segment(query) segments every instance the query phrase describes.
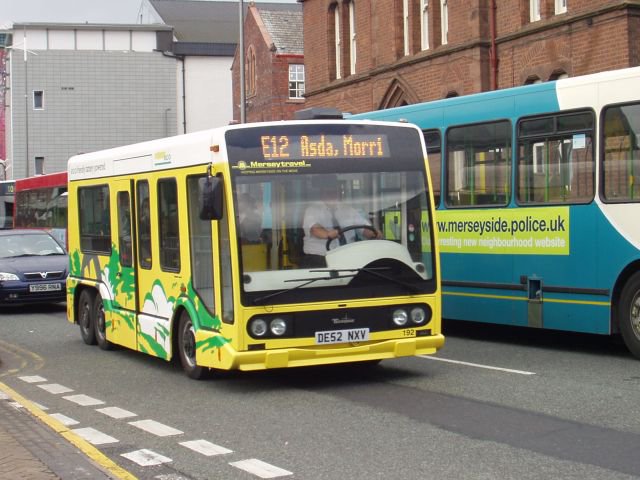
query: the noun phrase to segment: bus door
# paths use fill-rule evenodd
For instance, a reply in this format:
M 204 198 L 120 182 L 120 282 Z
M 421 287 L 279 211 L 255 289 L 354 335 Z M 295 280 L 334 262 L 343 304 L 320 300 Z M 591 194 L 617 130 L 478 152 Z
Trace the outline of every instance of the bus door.
M 116 220 L 111 223 L 116 225 L 113 237 L 115 255 L 112 255 L 109 267 L 117 272 L 114 277 L 113 292 L 113 315 L 111 328 L 107 329 L 108 340 L 127 347 L 136 349 L 136 297 L 135 293 L 136 281 L 133 241 L 132 205 L 131 182 L 127 180 L 115 182 L 115 195 L 112 196 L 112 202 L 116 202 L 112 209 L 116 214 Z

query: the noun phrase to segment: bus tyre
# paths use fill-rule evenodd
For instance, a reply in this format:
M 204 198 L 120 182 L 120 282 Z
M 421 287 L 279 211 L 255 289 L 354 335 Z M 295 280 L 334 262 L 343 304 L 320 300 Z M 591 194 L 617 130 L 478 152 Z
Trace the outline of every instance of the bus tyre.
M 196 349 L 195 330 L 191 318 L 187 312 L 183 311 L 179 319 L 178 336 L 178 350 L 180 361 L 184 371 L 190 378 L 198 380 L 204 378 L 205 372 L 205 368 L 196 366 Z
M 619 313 L 619 325 L 622 336 L 626 346 L 635 357 L 640 358 L 640 272 L 636 272 L 629 280 L 625 286 L 621 297 Z
M 95 328 L 95 335 L 98 346 L 103 350 L 110 350 L 112 347 L 112 343 L 107 340 L 106 335 L 106 327 L 104 305 L 101 295 L 98 293 L 95 298 L 93 305 L 93 316 Z
M 94 295 L 90 289 L 84 289 L 81 293 L 78 302 L 78 307 L 77 320 L 84 343 L 88 345 L 96 345 L 95 326 L 93 315 L 93 311 Z

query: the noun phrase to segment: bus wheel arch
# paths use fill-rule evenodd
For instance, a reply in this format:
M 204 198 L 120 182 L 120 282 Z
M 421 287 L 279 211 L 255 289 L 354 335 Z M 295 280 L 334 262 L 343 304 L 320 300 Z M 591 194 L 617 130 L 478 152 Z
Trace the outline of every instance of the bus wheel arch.
M 640 358 L 640 270 L 638 270 L 627 279 L 620 293 L 619 299 L 616 303 L 616 316 L 618 327 L 625 344 L 629 350 L 635 357 Z
M 96 291 L 92 288 L 86 287 L 81 289 L 76 301 L 76 322 L 80 329 L 81 336 L 85 344 L 90 345 L 95 345 L 97 341 L 95 333 L 95 324 L 93 316 L 93 307 L 96 295 Z

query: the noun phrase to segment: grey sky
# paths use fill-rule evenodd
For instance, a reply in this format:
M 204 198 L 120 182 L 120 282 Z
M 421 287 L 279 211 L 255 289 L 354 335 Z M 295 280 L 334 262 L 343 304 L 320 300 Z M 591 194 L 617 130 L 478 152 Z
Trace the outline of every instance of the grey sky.
M 142 0 L 0 0 L 0 26 L 12 22 L 32 22 L 93 23 L 136 23 Z M 292 3 L 296 0 L 270 0 Z

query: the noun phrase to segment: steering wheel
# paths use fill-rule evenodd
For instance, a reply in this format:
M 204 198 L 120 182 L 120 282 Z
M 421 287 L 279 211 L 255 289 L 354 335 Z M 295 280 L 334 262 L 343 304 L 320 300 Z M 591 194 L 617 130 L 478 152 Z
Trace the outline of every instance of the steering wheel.
M 337 227 L 338 235 L 336 239 L 341 240 L 346 244 L 346 239 L 343 234 L 348 231 L 359 229 L 367 229 L 372 231 L 377 236 L 377 230 L 370 225 L 351 225 L 343 228 L 339 227 L 338 229 Z M 330 246 L 331 242 L 335 239 L 328 238 L 326 244 L 326 250 L 330 250 Z

